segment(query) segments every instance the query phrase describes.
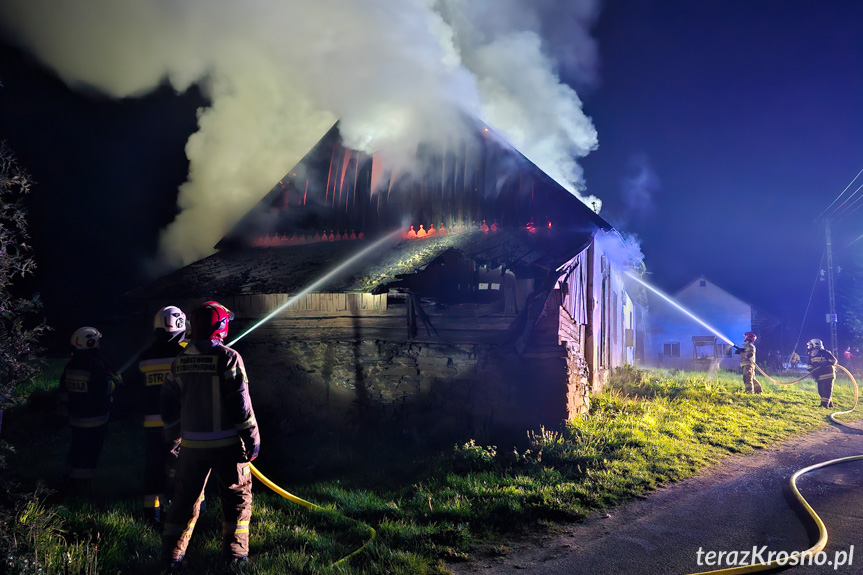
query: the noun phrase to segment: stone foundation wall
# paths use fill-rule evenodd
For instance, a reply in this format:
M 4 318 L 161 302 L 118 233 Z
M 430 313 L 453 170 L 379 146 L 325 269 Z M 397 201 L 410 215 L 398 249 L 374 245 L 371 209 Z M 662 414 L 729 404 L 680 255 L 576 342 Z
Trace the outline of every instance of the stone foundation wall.
M 578 344 L 574 342 L 566 342 L 567 350 L 567 410 L 569 419 L 588 413 L 590 407 L 590 396 L 592 392 L 590 385 L 589 369 Z
M 470 439 L 509 447 L 525 440 L 527 429 L 558 426 L 566 417 L 566 366 L 563 358 L 521 358 L 511 348 L 485 345 L 445 345 L 424 343 L 372 341 L 342 342 L 258 341 L 238 347 L 244 358 L 250 382 L 251 393 L 264 439 L 268 434 L 289 440 L 310 440 L 318 443 L 330 437 L 334 452 L 344 449 L 354 440 L 373 441 L 396 441 L 407 447 L 463 443 Z

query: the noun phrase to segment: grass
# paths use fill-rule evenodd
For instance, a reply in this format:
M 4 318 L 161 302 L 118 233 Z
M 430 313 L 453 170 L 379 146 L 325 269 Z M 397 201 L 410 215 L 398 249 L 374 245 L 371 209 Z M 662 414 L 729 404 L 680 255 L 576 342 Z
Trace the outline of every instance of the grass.
M 765 385 L 765 394 L 744 395 L 739 375 L 619 370 L 606 390 L 593 399 L 590 414 L 559 429 L 538 429 L 528 433 L 527 448 L 482 445 L 470 440 L 450 450 L 404 461 L 418 470 L 413 481 L 390 483 L 363 476 L 342 477 L 339 481 L 282 485 L 297 495 L 321 505 L 326 511 L 312 511 L 282 499 L 256 483 L 251 535 L 252 562 L 246 572 L 263 574 L 446 574 L 446 562 L 464 559 L 477 543 L 499 540 L 583 519 L 587 515 L 690 476 L 730 454 L 745 453 L 827 425 L 826 411 L 819 408 L 813 381 L 790 386 Z M 159 536 L 143 523 L 137 499 L 137 472 L 140 460 L 139 431 L 135 417 L 115 421 L 100 466 L 100 490 L 90 498 L 59 498 L 36 486 L 60 474 L 66 445 L 50 410 L 50 375 L 12 419 L 24 427 L 12 435 L 28 439 L 17 443 L 9 460 L 22 493 L 31 493 L 4 521 L 7 544 L 11 532 L 17 570 L 23 573 L 106 573 L 141 574 L 158 572 Z M 218 572 L 220 522 L 218 505 L 211 505 L 199 521 L 188 555 L 194 573 Z M 837 380 L 835 400 L 846 407 L 853 399 L 844 376 Z M 371 541 L 368 526 L 374 527 L 378 535 Z M 362 552 L 337 563 L 361 547 Z

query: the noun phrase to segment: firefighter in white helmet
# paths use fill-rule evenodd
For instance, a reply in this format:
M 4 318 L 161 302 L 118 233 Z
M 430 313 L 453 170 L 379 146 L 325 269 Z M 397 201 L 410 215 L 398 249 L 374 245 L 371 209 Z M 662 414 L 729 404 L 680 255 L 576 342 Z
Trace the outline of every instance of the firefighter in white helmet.
M 73 332 L 70 342 L 73 348 L 72 356 L 62 372 L 59 382 L 59 397 L 61 413 L 68 416 L 68 421 L 71 428 L 71 443 L 68 458 L 68 471 L 64 481 L 64 489 L 71 490 L 78 488 L 88 489 L 102 451 L 114 390 L 121 378 L 109 369 L 102 357 L 100 349 L 101 334 L 95 327 L 85 326 Z
M 166 442 L 160 410 L 160 398 L 161 388 L 174 360 L 185 348 L 186 317 L 183 311 L 175 306 L 167 306 L 156 312 L 153 322 L 155 341 L 139 355 L 137 385 L 141 395 L 141 404 L 143 408 L 144 443 L 144 512 L 146 520 L 156 526 L 160 522 L 162 509 L 169 498 L 175 472 L 175 464 L 179 449 L 179 441 Z
M 807 350 L 809 355 L 807 366 L 810 374 L 816 381 L 821 402 L 820 407 L 828 408 L 833 407 L 832 394 L 836 371 L 835 367 L 837 360 L 835 356 L 829 351 L 824 348 L 822 340 L 813 338 L 807 342 Z
M 758 381 L 755 376 L 756 354 L 756 348 L 754 343 L 757 337 L 753 332 L 746 332 L 744 335 L 744 342 L 742 347 L 734 345 L 735 353 L 740 355 L 740 365 L 743 376 L 744 387 L 746 392 L 751 393 L 762 393 L 762 389 Z
M 190 313 L 191 342 L 175 360 L 161 391 L 161 411 L 167 436 L 181 438 L 181 448 L 177 465 L 177 478 L 173 499 L 163 531 L 163 556 L 169 572 L 179 571 L 200 510 L 200 497 L 211 474 L 216 479 L 223 515 L 222 552 L 228 563 L 247 561 L 252 497 L 252 480 L 250 463 L 258 454 L 260 439 L 250 396 L 247 377 L 242 358 L 239 353 L 223 344 L 233 314 L 219 302 L 209 301 Z

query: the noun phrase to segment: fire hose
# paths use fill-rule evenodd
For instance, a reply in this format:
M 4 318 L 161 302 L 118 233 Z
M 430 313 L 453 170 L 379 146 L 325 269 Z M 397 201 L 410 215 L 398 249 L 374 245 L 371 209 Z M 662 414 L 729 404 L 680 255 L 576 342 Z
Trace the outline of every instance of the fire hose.
M 798 470 L 790 477 L 790 485 L 794 496 L 807 513 L 817 527 L 819 534 L 819 539 L 813 546 L 803 551 L 797 551 L 790 553 L 787 559 L 781 562 L 777 560 L 716 570 L 694 573 L 689 575 L 740 575 L 759 572 L 780 567 L 802 565 L 806 557 L 813 557 L 825 548 L 828 540 L 828 534 L 825 524 L 807 501 L 801 494 L 796 483 L 798 478 L 812 471 L 830 466 L 859 460 L 863 460 L 863 454 L 825 461 Z M 835 416 L 853 412 L 857 405 L 859 393 L 857 382 L 851 373 L 844 366 L 835 365 L 848 376 L 853 384 L 854 392 L 854 402 L 850 410 L 833 412 L 829 417 L 836 424 L 860 431 L 861 429 L 837 420 Z M 758 371 L 771 382 L 782 385 L 789 385 L 803 380 L 806 376 L 790 382 L 781 382 L 774 379 L 767 374 L 756 364 Z
M 253 475 L 271 490 L 282 497 L 292 502 L 310 509 L 346 518 L 366 527 L 369 532 L 369 539 L 360 547 L 349 554 L 336 561 L 331 565 L 338 565 L 342 564 L 358 554 L 376 538 L 376 532 L 374 528 L 360 521 L 341 514 L 333 510 L 322 507 L 298 497 L 283 489 L 261 473 L 251 462 L 249 466 Z

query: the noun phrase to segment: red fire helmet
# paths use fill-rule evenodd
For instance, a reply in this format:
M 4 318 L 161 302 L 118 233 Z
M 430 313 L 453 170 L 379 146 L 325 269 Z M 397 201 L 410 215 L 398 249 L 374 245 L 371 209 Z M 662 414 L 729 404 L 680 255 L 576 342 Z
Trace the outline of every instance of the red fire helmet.
M 757 338 L 756 334 L 752 332 L 747 332 L 743 335 L 745 340 L 749 340 L 754 342 Z
M 234 314 L 223 305 L 215 301 L 208 301 L 191 313 L 190 320 L 192 335 L 192 339 L 199 340 L 222 340 L 227 336 L 228 330 L 229 322 L 234 319 Z

